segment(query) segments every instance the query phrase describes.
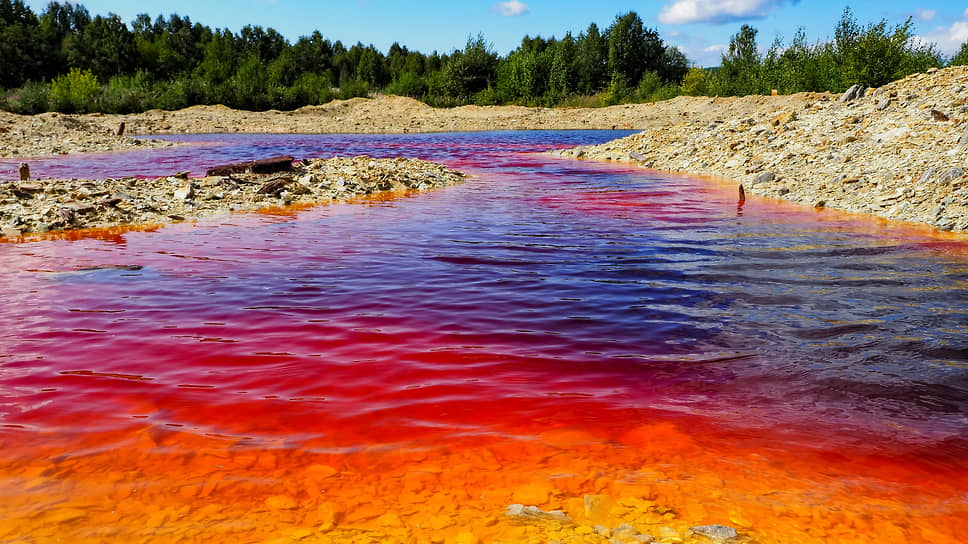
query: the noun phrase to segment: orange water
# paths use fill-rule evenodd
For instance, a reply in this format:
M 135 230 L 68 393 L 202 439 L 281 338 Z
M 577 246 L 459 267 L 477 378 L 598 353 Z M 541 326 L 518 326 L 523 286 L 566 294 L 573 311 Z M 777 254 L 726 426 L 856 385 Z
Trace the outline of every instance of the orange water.
M 0 542 L 608 542 L 591 527 L 629 524 L 663 542 L 702 542 L 690 526 L 728 524 L 751 542 L 961 542 L 968 531 L 968 346 L 965 323 L 968 246 L 959 236 L 752 198 L 738 207 L 732 186 L 616 166 L 566 161 L 518 153 L 608 135 L 530 133 L 353 138 L 379 152 L 433 157 L 476 174 L 462 187 L 297 210 L 284 209 L 162 228 L 89 232 L 0 245 L 0 442 Z M 565 511 L 572 523 L 519 519 L 504 514 L 511 503 Z M 345 136 L 286 141 L 320 150 L 346 146 Z M 230 144 L 204 151 L 240 155 Z

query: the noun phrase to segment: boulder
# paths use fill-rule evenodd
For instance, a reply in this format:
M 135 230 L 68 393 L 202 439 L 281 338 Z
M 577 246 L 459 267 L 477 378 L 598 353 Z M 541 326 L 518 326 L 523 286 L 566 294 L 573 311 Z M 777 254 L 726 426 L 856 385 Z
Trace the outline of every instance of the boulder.
M 848 89 L 840 98 L 839 101 L 842 103 L 847 103 L 862 97 L 864 94 L 865 88 L 859 84 L 855 84 Z
M 763 183 L 768 183 L 773 181 L 776 179 L 776 175 L 772 172 L 764 172 L 760 174 L 753 180 L 752 185 L 755 185 Z
M 939 179 L 940 183 L 948 183 L 957 179 L 965 175 L 966 171 L 964 168 L 958 167 L 954 167 L 949 169 L 942 173 Z

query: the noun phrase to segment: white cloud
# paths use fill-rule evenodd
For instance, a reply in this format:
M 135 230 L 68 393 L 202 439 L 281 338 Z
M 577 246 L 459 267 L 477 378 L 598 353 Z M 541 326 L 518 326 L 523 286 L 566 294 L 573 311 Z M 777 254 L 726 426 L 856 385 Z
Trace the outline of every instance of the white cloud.
M 709 23 L 727 23 L 743 20 L 764 18 L 770 12 L 780 8 L 783 4 L 796 3 L 800 0 L 673 0 L 672 5 L 666 5 L 658 17 L 659 21 L 666 24 Z
M 933 20 L 937 14 L 937 10 L 929 9 L 918 8 L 915 12 L 915 18 L 920 21 L 929 22 Z
M 958 52 L 960 46 L 968 40 L 968 21 L 960 21 L 954 23 L 950 26 L 940 26 L 923 35 L 915 37 L 922 43 L 931 44 L 935 44 L 941 52 L 946 55 L 952 55 Z
M 529 6 L 517 0 L 507 0 L 509 1 L 500 2 L 492 6 L 492 10 L 503 16 L 517 16 L 527 14 L 530 10 Z

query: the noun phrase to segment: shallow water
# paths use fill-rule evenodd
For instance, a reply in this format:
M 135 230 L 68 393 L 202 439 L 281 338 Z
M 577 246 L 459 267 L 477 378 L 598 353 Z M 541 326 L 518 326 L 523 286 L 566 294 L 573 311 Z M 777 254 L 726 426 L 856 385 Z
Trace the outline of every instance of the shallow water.
M 157 151 L 60 158 L 31 164 L 37 174 L 63 177 L 154 176 L 264 156 L 401 155 L 436 160 L 473 174 L 466 184 L 441 190 L 306 208 L 245 214 L 145 231 L 113 229 L 0 246 L 0 439 L 0 539 L 95 541 L 140 538 L 152 541 L 302 539 L 429 541 L 471 532 L 484 541 L 554 538 L 548 529 L 510 525 L 501 512 L 510 503 L 533 504 L 584 519 L 584 495 L 603 494 L 625 501 L 600 523 L 628 522 L 655 533 L 664 527 L 688 539 L 688 526 L 723 522 L 762 542 L 962 542 L 968 521 L 968 240 L 922 228 L 754 198 L 737 204 L 735 186 L 616 165 L 568 161 L 528 152 L 614 139 L 611 132 L 514 132 L 387 136 L 183 136 L 197 145 Z M 663 515 L 637 499 L 672 509 Z

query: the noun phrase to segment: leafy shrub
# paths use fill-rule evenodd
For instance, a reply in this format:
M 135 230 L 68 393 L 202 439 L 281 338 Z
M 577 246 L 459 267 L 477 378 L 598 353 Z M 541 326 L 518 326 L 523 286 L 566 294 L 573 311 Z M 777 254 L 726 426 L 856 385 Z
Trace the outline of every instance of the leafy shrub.
M 145 111 L 150 95 L 150 79 L 147 73 L 141 70 L 132 76 L 115 76 L 110 79 L 108 85 L 104 88 L 101 98 L 101 111 L 108 113 L 124 114 Z
M 49 104 L 54 110 L 66 113 L 85 113 L 97 111 L 97 99 L 101 89 L 96 76 L 89 70 L 81 70 L 73 67 L 68 74 L 59 76 L 50 83 Z
M 406 96 L 414 98 L 419 98 L 427 92 L 429 88 L 424 78 L 412 72 L 405 72 L 385 87 L 384 93 L 401 96 Z
M 213 85 L 204 80 L 187 75 L 183 75 L 166 82 L 158 82 L 153 85 L 153 91 L 146 107 L 156 108 L 166 110 L 178 110 L 194 105 L 224 103 L 225 94 L 226 85 Z
M 23 87 L 14 91 L 5 98 L 4 105 L 4 109 L 18 114 L 31 115 L 41 113 L 48 111 L 49 86 L 41 82 L 28 81 Z
M 500 102 L 497 92 L 493 88 L 489 87 L 474 94 L 473 99 L 474 104 L 479 106 L 498 105 Z
M 636 91 L 637 99 L 641 101 L 650 101 L 663 85 L 663 83 L 657 72 L 652 71 L 646 71 L 643 75 Z
M 603 97 L 603 101 L 606 106 L 616 105 L 627 101 L 632 92 L 623 76 L 619 75 L 613 75 L 611 82 Z
M 693 67 L 688 71 L 683 79 L 681 86 L 681 93 L 688 96 L 700 96 L 708 94 L 708 81 L 709 75 L 708 71 L 697 67 Z
M 367 97 L 369 94 L 369 86 L 367 82 L 357 79 L 353 79 L 342 82 L 337 96 L 341 99 L 348 99 L 356 97 Z
M 236 108 L 257 111 L 266 109 L 269 104 L 268 88 L 268 70 L 256 54 L 250 54 L 239 66 L 236 72 L 229 81 L 233 91 L 233 99 L 229 105 Z

